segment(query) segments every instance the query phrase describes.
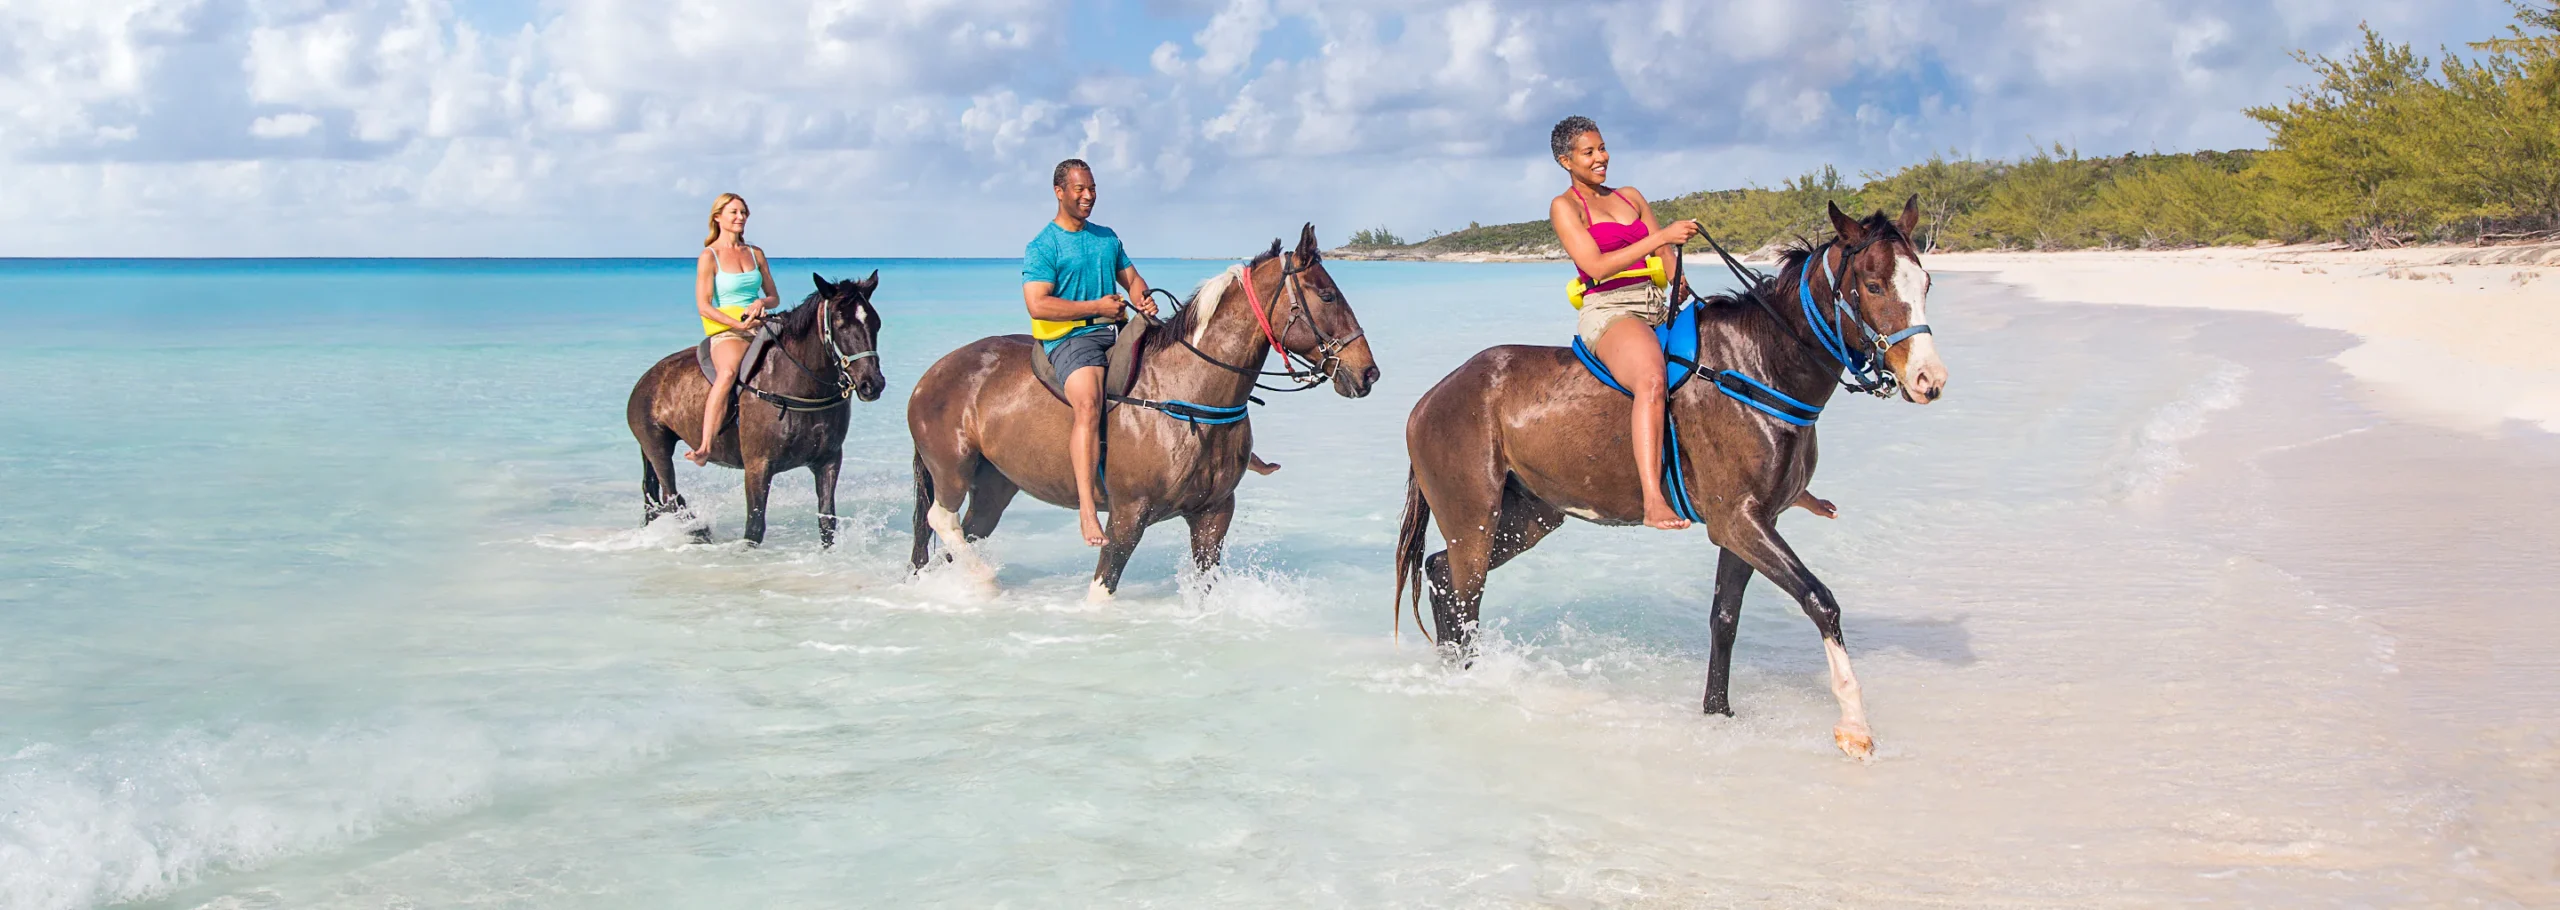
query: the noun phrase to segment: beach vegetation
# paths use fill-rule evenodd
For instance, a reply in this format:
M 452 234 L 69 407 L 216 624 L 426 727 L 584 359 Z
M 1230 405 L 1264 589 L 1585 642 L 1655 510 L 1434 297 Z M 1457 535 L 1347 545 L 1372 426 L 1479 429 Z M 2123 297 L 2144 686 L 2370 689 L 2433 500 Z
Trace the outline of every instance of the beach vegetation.
M 1827 231 L 1826 203 L 1854 212 L 1898 208 L 1906 197 L 1921 201 L 1923 250 L 1994 249 L 2165 248 L 2281 242 L 2334 242 L 2357 247 L 2546 238 L 2560 233 L 2560 0 L 2509 0 L 2517 15 L 2505 33 L 2432 58 L 2367 27 L 2359 44 L 2342 58 L 2297 53 L 2313 79 L 2287 101 L 2246 111 L 2269 131 L 2266 149 L 2088 156 L 2058 143 L 2015 161 L 1982 160 L 1951 151 L 1891 172 L 1866 172 L 1854 184 L 1829 165 L 1771 186 L 1702 191 L 1654 201 L 1661 220 L 1696 219 L 1720 242 L 1737 252 L 1761 250 Z M 1469 226 L 1415 245 L 1425 253 L 1558 254 L 1551 228 L 1541 221 Z

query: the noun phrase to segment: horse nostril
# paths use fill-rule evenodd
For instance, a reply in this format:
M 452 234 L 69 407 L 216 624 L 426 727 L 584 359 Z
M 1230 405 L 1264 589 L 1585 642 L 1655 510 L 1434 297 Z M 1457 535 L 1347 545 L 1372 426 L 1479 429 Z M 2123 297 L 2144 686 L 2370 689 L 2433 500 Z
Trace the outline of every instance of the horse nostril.
M 1366 368 L 1363 373 L 1363 379 L 1364 383 L 1374 384 L 1381 377 L 1381 371 L 1377 366 L 1373 365 Z

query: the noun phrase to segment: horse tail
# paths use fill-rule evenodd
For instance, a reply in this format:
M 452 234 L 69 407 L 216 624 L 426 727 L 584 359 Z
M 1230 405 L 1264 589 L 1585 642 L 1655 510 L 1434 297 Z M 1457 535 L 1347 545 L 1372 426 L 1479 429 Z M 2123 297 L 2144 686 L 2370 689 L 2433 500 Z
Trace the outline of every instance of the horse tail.
M 914 496 L 913 526 L 914 542 L 911 558 L 912 569 L 921 571 L 930 559 L 930 545 L 933 534 L 928 516 L 935 500 L 935 493 L 932 475 L 920 453 L 913 458 Z
M 1424 576 L 1426 533 L 1432 511 L 1413 470 L 1409 467 L 1406 498 L 1396 552 L 1395 578 L 1396 584 L 1391 613 L 1391 636 L 1399 638 L 1406 603 L 1404 590 L 1409 582 L 1413 589 L 1412 611 L 1414 623 L 1426 642 L 1432 642 L 1431 632 L 1422 624 L 1421 602 L 1428 583 Z

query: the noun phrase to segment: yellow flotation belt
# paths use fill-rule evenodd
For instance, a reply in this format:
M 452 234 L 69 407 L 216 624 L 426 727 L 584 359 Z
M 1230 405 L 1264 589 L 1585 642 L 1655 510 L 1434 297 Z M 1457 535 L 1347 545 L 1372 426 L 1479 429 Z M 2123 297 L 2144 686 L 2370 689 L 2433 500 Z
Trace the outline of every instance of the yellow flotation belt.
M 701 321 L 706 337 L 720 334 L 727 331 L 731 331 L 733 327 L 708 318 L 702 318 Z M 743 322 L 746 306 L 719 306 L 714 308 L 735 320 Z
M 1667 288 L 1669 284 L 1669 275 L 1659 255 L 1650 255 L 1645 258 L 1643 266 L 1619 272 L 1600 283 L 1604 284 L 1624 279 L 1640 277 L 1647 278 L 1656 288 Z M 1569 285 L 1568 300 L 1575 309 L 1583 308 L 1585 294 L 1589 287 L 1578 273 Z
M 1080 328 L 1097 325 L 1115 324 L 1119 321 L 1117 317 L 1105 317 L 1097 316 L 1073 320 L 1056 321 L 1033 318 L 1031 322 L 1033 327 L 1032 334 L 1035 339 L 1044 342 L 1057 340 Z

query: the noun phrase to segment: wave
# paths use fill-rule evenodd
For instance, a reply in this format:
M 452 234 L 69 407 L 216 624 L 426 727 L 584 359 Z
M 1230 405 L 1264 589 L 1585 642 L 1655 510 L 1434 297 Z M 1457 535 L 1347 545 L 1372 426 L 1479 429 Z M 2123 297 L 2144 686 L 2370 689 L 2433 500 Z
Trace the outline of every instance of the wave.
M 378 721 L 313 729 L 266 723 L 148 733 L 112 728 L 73 744 L 29 744 L 0 763 L 0 907 L 65 910 L 158 897 L 217 872 L 252 868 L 365 840 L 394 828 L 460 816 L 508 794 L 621 770 L 649 761 L 692 732 L 709 713 L 681 706 L 600 705 L 545 717 L 500 720 L 411 711 Z
M 2155 493 L 2190 466 L 2184 459 L 2180 445 L 2202 434 L 2212 414 L 2239 406 L 2250 370 L 2235 363 L 2224 363 L 2190 386 L 2177 398 L 2154 410 L 2132 436 L 2130 452 L 2120 459 L 2109 479 L 2111 497 L 2120 499 Z

